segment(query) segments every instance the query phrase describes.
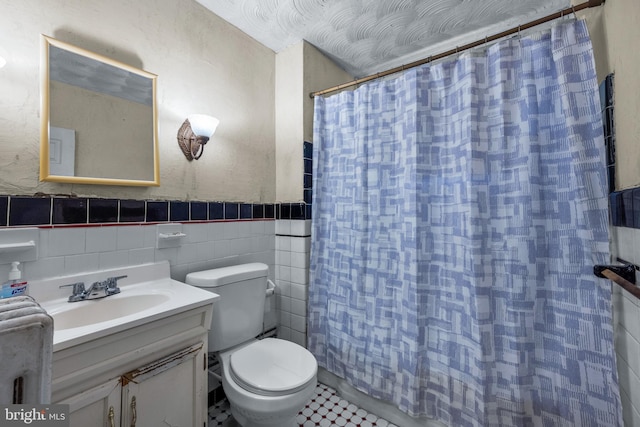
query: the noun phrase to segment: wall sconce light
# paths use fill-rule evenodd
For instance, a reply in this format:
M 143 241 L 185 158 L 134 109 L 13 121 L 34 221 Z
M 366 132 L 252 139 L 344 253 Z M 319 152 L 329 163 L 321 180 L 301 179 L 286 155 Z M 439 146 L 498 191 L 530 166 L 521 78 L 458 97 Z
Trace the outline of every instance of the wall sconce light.
M 220 121 L 212 116 L 201 114 L 193 114 L 186 119 L 180 128 L 177 135 L 178 143 L 186 158 L 190 161 L 199 159 L 202 155 L 204 150 L 204 146 L 214 133 Z

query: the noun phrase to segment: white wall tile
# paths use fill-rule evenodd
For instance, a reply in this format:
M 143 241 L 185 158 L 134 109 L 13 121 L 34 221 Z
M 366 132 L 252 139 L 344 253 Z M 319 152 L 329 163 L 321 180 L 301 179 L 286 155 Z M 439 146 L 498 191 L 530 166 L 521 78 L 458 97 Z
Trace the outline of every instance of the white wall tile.
M 308 269 L 304 269 L 292 267 L 290 267 L 290 275 L 291 277 L 290 282 L 304 285 L 308 284 L 308 278 L 309 270 Z
M 291 220 L 276 220 L 275 223 L 275 234 L 280 235 L 290 235 L 291 233 Z
M 100 255 L 96 253 L 86 253 L 88 254 L 83 254 L 68 256 L 65 257 L 65 275 L 86 272 L 95 271 L 100 269 Z
M 121 250 L 130 249 L 140 248 L 144 246 L 144 230 L 145 226 L 125 226 L 121 227 L 116 227 L 117 233 L 117 250 Z
M 310 249 L 310 237 L 295 237 L 291 239 L 291 251 L 294 252 L 305 253 L 309 253 Z
M 290 265 L 293 267 L 304 269 L 308 269 L 309 267 L 309 256 L 307 253 L 299 252 L 291 252 L 290 261 Z
M 293 220 L 295 221 L 291 221 L 291 235 L 293 236 L 297 236 L 302 237 L 310 235 L 310 226 L 307 226 L 307 222 L 306 221 L 298 220 Z
M 115 227 L 93 227 L 86 229 L 86 252 L 103 252 L 116 250 L 117 240 L 117 232 Z
M 154 255 L 154 248 L 150 247 L 145 247 L 147 248 L 133 249 L 129 251 L 129 261 L 130 265 L 137 265 L 142 264 L 151 263 L 155 262 Z
M 304 301 L 306 303 L 308 296 L 308 286 L 294 283 L 292 283 L 291 286 L 291 297 L 300 300 Z
M 307 314 L 307 310 L 306 301 L 293 298 L 291 298 L 291 311 L 292 315 L 300 316 L 306 319 Z
M 99 254 L 100 262 L 100 269 L 104 269 L 113 268 L 131 265 L 129 261 L 129 251 L 125 250 L 123 251 L 105 252 Z
M 303 332 L 296 331 L 293 329 L 291 329 L 290 336 L 290 341 L 291 341 L 301 346 L 306 347 L 306 334 Z
M 291 267 L 279 265 L 277 268 L 276 278 L 282 281 L 291 282 Z
M 87 228 L 56 228 L 49 230 L 46 254 L 45 256 L 50 257 L 60 256 L 81 254 L 85 253 L 86 233 Z M 40 254 L 38 258 L 42 257 Z
M 276 251 L 291 251 L 291 244 L 292 238 L 288 236 L 281 236 L 277 235 L 276 238 L 275 243 L 275 247 Z
M 640 426 L 640 301 L 612 282 L 613 290 L 613 302 L 615 333 L 615 343 L 621 396 L 623 408 L 623 417 L 626 426 Z M 611 233 L 612 249 L 612 256 L 615 264 L 615 256 L 636 264 L 640 264 L 640 230 L 621 227 L 614 227 Z
M 21 265 L 23 273 L 23 277 L 29 280 L 43 279 L 65 275 L 65 257 L 59 256 L 61 257 L 53 257 L 41 258 L 35 262 L 28 262 Z M 7 271 L 2 277 L 7 277 L 8 272 L 8 268 Z

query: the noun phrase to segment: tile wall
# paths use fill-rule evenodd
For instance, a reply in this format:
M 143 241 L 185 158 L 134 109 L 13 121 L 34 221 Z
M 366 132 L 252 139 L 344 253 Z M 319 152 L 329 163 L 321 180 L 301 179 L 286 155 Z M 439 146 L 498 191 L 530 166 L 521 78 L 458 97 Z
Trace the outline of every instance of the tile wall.
M 615 144 L 614 95 L 614 76 L 610 74 L 600 86 L 600 93 L 605 142 L 607 149 L 607 168 L 608 172 L 611 230 L 611 264 L 619 264 L 621 260 L 640 266 L 640 188 L 632 188 L 615 192 Z M 640 426 L 640 300 L 611 281 L 613 293 L 613 310 L 615 338 L 615 349 L 617 356 L 617 366 L 625 426 Z
M 305 206 L 304 219 L 299 215 L 290 219 L 282 218 L 276 221 L 275 232 L 275 264 L 277 292 L 277 298 L 276 303 L 279 323 L 278 336 L 306 347 L 307 310 L 309 278 L 309 260 L 311 240 L 312 178 L 312 143 L 304 142 L 303 156 L 304 168 L 303 186 Z
M 32 280 L 166 260 L 170 262 L 172 278 L 182 281 L 189 272 L 249 262 L 263 262 L 270 266 L 270 277 L 277 285 L 276 296 L 268 301 L 265 319 L 265 331 L 278 326 L 279 337 L 305 345 L 311 219 L 311 158 L 312 144 L 304 142 L 304 201 L 296 203 L 260 204 L 237 202 L 227 202 L 142 200 L 71 197 L 0 195 L 0 243 L 14 230 L 26 227 L 36 227 L 39 236 L 37 260 L 23 262 L 21 268 L 25 278 Z M 185 235 L 177 247 L 158 248 L 157 239 L 159 228 L 168 223 L 179 225 Z M 10 264 L 0 264 L 0 278 L 8 275 Z
M 176 223 L 185 235 L 177 247 L 158 248 L 158 234 L 163 224 L 153 223 L 111 224 L 72 226 L 38 227 L 37 260 L 23 262 L 21 268 L 26 279 L 33 280 L 112 268 L 167 260 L 170 264 L 172 278 L 183 281 L 188 272 L 250 262 L 262 262 L 270 266 L 270 278 L 275 279 L 275 219 L 258 219 L 241 221 L 204 221 Z M 265 329 L 277 327 L 277 314 L 275 310 L 275 298 L 270 298 L 267 302 L 268 311 L 265 316 Z M 11 233 L 18 227 L 0 228 L 0 244 Z M 7 277 L 10 265 L 3 263 L 0 267 L 0 277 Z

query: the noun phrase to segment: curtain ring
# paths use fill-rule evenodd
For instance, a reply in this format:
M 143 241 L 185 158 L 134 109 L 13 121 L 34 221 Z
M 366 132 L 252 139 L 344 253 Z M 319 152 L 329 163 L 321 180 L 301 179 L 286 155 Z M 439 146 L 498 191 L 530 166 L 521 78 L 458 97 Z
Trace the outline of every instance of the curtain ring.
M 518 37 L 520 40 L 521 36 L 521 25 L 519 25 L 518 28 Z
M 575 10 L 575 6 L 572 6 L 572 12 L 574 16 L 574 18 L 578 19 L 577 18 L 576 12 Z

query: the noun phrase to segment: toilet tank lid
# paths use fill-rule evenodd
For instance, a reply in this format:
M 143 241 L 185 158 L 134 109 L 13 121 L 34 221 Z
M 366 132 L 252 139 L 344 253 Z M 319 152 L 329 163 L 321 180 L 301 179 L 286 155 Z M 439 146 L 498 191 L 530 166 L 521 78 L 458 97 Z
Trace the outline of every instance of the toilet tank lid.
M 189 273 L 186 277 L 186 283 L 194 286 L 203 287 L 216 287 L 240 281 L 268 276 L 268 266 L 263 263 L 248 263 L 243 264 L 213 269 Z

